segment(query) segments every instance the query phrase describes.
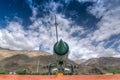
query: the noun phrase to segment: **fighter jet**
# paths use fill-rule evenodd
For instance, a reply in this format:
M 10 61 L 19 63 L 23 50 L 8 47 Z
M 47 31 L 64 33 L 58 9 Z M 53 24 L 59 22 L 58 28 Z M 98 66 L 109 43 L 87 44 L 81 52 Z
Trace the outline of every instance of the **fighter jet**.
M 58 33 L 57 26 L 58 25 L 56 20 L 56 16 L 55 15 L 55 20 L 56 34 L 56 40 L 57 40 L 55 44 L 54 45 L 53 49 L 55 58 L 56 59 L 55 62 L 50 64 L 49 67 L 49 74 L 54 74 L 52 73 L 59 74 L 60 73 L 65 74 L 70 73 L 68 74 L 73 74 L 73 65 L 67 62 L 69 53 L 69 47 L 67 43 L 61 39 L 59 41 L 58 37 Z

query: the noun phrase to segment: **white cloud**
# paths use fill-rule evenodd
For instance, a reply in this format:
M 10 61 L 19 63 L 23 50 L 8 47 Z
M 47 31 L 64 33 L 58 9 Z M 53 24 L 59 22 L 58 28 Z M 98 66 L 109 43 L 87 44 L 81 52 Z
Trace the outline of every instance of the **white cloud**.
M 120 45 L 119 43 L 117 50 L 120 52 Z M 120 44 L 120 39 L 119 42 Z
M 33 7 L 32 8 L 32 15 L 33 13 L 32 17 L 30 17 L 31 22 L 32 21 L 36 20 L 37 13 L 38 9 Z
M 91 7 L 91 10 L 89 7 L 90 12 L 98 18 L 102 16 L 102 17 L 101 21 L 96 25 L 100 28 L 96 30 L 95 31 L 90 33 L 87 38 L 81 39 L 79 39 L 79 37 L 77 42 L 81 44 L 77 45 L 73 45 L 76 46 L 79 48 L 80 49 L 78 49 L 72 50 L 75 51 L 77 54 L 78 52 L 78 54 L 77 58 L 79 59 L 80 58 L 84 58 L 86 59 L 96 57 L 115 57 L 119 56 L 119 52 L 118 52 L 113 48 L 111 48 L 116 45 L 114 44 L 116 44 L 120 45 L 120 42 L 118 41 L 114 41 L 114 43 L 110 46 L 112 47 L 107 48 L 108 49 L 104 48 L 104 46 L 108 41 L 109 43 L 109 38 L 112 36 L 120 34 L 120 15 L 119 17 L 120 11 L 120 7 L 118 6 L 115 5 L 117 3 L 116 2 L 112 3 L 107 3 L 109 4 L 113 4 L 109 6 L 108 5 L 104 6 L 104 4 L 107 2 L 100 0 L 102 1 L 97 1 L 97 5 L 96 3 L 94 7 Z M 93 46 L 91 43 L 94 41 L 95 41 L 99 44 L 97 46 Z M 114 7 L 114 4 L 116 7 L 117 8 L 113 7 L 113 9 L 109 10 L 106 12 L 106 10 L 112 7 L 113 5 Z M 84 54 L 82 55 L 79 57 L 78 58 L 79 54 Z M 72 56 L 74 56 L 75 53 L 74 52 Z M 107 42 L 106 42 L 103 40 L 107 40 Z M 82 51 L 78 50 L 81 49 L 81 50 Z M 84 52 L 82 52 L 83 49 Z M 81 45 L 83 46 L 80 46 Z
M 32 40 L 32 35 L 31 37 L 27 36 L 29 37 L 24 36 L 28 34 L 27 33 L 22 27 L 19 23 L 15 22 L 10 22 L 7 27 L 6 29 L 1 29 L 0 31 L 1 37 L 0 35 L 1 40 L 0 43 L 1 47 L 6 48 L 13 49 L 17 50 L 16 49 L 18 50 L 25 49 L 25 50 L 34 49 L 36 44 L 38 43 L 35 43 L 34 38 Z
M 97 17 L 103 16 L 103 17 L 99 23 L 96 25 L 99 26 L 99 29 L 95 30 L 95 31 L 88 34 L 86 38 L 81 38 L 77 36 L 73 37 L 74 36 L 70 36 L 75 32 L 77 32 L 79 36 L 87 32 L 86 30 L 85 30 L 80 26 L 75 25 L 71 27 L 70 25 L 73 21 L 70 20 L 65 18 L 64 15 L 56 13 L 57 18 L 59 35 L 59 39 L 61 39 L 61 38 L 69 44 L 70 49 L 70 53 L 69 58 L 74 59 L 72 60 L 78 59 L 82 59 L 82 58 L 86 59 L 96 57 L 102 57 L 102 56 L 106 57 L 113 56 L 117 56 L 118 52 L 117 52 L 111 47 L 107 49 L 104 48 L 105 43 L 104 40 L 108 39 L 113 35 L 119 34 L 120 32 L 120 26 L 119 28 L 120 22 L 120 17 L 119 15 L 120 11 L 120 7 L 115 8 L 117 9 L 110 10 L 107 12 L 105 12 L 106 8 L 104 7 L 103 6 L 103 2 L 101 2 L 98 0 L 97 1 L 97 3 L 101 4 L 101 6 L 94 6 L 93 10 L 91 6 L 90 12 Z M 12 49 L 16 49 L 18 50 L 22 49 L 31 50 L 38 50 L 40 45 L 42 45 L 42 49 L 44 49 L 47 51 L 52 53 L 54 43 L 56 42 L 55 32 L 54 21 L 54 14 L 56 10 L 56 9 L 59 4 L 51 3 L 51 9 L 53 5 L 55 7 L 49 16 L 46 16 L 42 18 L 38 18 L 36 17 L 37 13 L 37 8 L 35 8 L 31 7 L 31 8 L 33 12 L 33 16 L 30 17 L 33 23 L 30 25 L 28 30 L 24 30 L 22 25 L 18 22 L 12 22 L 14 21 L 9 22 L 5 29 L 1 29 L 0 32 L 0 47 Z M 93 40 L 100 43 L 96 46 L 92 45 Z M 120 44 L 120 42 L 116 42 L 119 44 Z
M 102 1 L 104 2 L 101 1 L 103 5 L 100 5 L 103 7 L 98 7 L 98 6 L 93 8 L 93 10 L 97 10 L 101 12 L 103 13 L 102 14 L 98 14 L 98 12 L 92 11 L 91 9 L 91 11 L 96 17 L 100 15 L 101 16 L 103 16 L 101 20 L 101 21 L 96 25 L 100 28 L 98 29 L 92 33 L 88 35 L 89 37 L 87 38 L 91 38 L 92 42 L 93 41 L 101 42 L 96 47 L 95 53 L 98 53 L 98 57 L 102 57 L 103 56 L 107 57 L 112 56 L 110 57 L 115 56 L 117 56 L 119 53 L 115 51 L 116 50 L 111 47 L 115 46 L 116 42 L 118 44 L 120 44 L 120 42 L 116 41 L 114 41 L 114 43 L 107 49 L 104 48 L 104 45 L 108 42 L 109 42 L 109 39 L 111 36 L 118 35 L 120 34 L 120 25 L 119 27 L 120 23 L 120 15 L 119 17 L 120 10 L 120 6 L 116 5 L 118 6 L 114 5 L 116 4 L 116 1 L 112 3 L 111 2 L 110 4 L 111 0 L 108 4 L 111 6 L 105 5 L 106 2 Z M 103 12 L 101 10 L 104 9 L 110 9 L 106 12 Z M 107 42 L 103 41 L 105 40 L 108 40 Z M 114 6 L 113 8 L 111 7 Z M 103 6 L 104 5 L 104 8 Z
M 111 10 L 104 15 L 102 19 L 98 24 L 99 27 L 100 25 L 100 28 L 94 32 L 94 37 L 92 37 L 96 39 L 96 41 L 101 41 L 107 39 L 111 36 L 117 34 L 119 34 L 120 32 L 120 25 L 119 27 L 120 23 L 120 20 L 119 22 L 120 18 L 119 14 L 120 12 L 120 7 L 117 8 L 113 10 Z

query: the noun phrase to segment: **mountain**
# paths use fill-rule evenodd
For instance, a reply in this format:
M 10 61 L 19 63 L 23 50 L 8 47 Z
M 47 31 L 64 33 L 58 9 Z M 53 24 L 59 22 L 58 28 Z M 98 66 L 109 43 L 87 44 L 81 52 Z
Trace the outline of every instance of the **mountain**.
M 39 67 L 39 72 L 43 72 L 44 71 L 48 72 L 47 69 L 48 71 L 47 67 L 50 63 L 54 63 L 55 62 L 55 58 L 52 54 L 44 52 L 37 51 L 33 51 L 17 50 L 18 51 L 14 50 L 0 50 L 0 55 L 2 58 L 0 61 L 0 71 L 15 71 L 24 70 L 28 70 L 33 72 L 37 72 L 37 67 Z M 68 62 L 72 64 L 77 64 L 73 62 L 74 61 L 68 60 Z
M 101 58 L 96 58 L 90 59 L 80 64 L 79 65 L 79 74 L 100 74 L 115 73 L 120 73 L 120 58 L 110 57 L 99 57 Z
M 30 70 L 35 71 L 37 62 L 38 62 L 38 60 L 40 61 L 40 65 L 44 66 L 45 65 L 49 64 L 51 60 L 52 61 L 53 60 L 52 55 L 52 54 L 46 52 L 34 51 L 20 50 L 12 50 L 1 48 L 0 49 L 0 71 L 14 71 L 26 69 Z
M 11 50 L 9 49 L 0 47 L 0 50 Z
M 12 50 L 0 48 L 0 60 L 4 59 L 5 58 L 10 57 L 14 55 L 20 54 L 24 54 L 30 57 L 33 57 L 41 55 L 50 55 L 52 54 L 45 52 L 35 51 L 21 50 Z
M 4 59 L 0 61 L 0 70 L 11 71 L 15 71 L 22 70 L 26 69 L 27 70 L 35 71 L 37 66 L 38 61 L 39 61 L 40 67 L 41 68 L 49 64 L 53 61 L 53 59 L 52 55 L 46 55 L 42 56 L 44 55 L 40 56 L 42 55 L 35 57 L 30 57 L 24 54 L 16 54 L 18 55 L 14 55 L 10 57 Z
M 47 70 L 47 65 L 49 65 L 51 63 L 55 62 L 55 58 L 52 54 L 44 52 L 36 51 L 17 50 L 0 49 L 0 71 L 12 71 L 25 70 L 23 69 L 29 70 L 33 72 L 36 72 L 37 71 L 37 67 L 39 67 L 39 71 L 44 72 L 42 71 L 47 71 L 48 69 Z M 120 58 L 110 57 L 101 57 L 99 58 L 94 58 L 87 60 L 81 59 L 83 60 L 78 60 L 74 61 L 68 60 L 68 62 L 74 65 L 77 65 L 78 67 L 78 69 L 74 71 L 77 71 L 79 75 L 80 74 L 99 74 L 116 73 L 120 73 Z
M 101 66 L 108 67 L 120 67 L 120 58 L 110 57 L 99 57 L 101 58 L 96 58 L 90 59 L 82 63 L 82 65 L 94 66 L 98 67 L 99 66 L 103 67 Z

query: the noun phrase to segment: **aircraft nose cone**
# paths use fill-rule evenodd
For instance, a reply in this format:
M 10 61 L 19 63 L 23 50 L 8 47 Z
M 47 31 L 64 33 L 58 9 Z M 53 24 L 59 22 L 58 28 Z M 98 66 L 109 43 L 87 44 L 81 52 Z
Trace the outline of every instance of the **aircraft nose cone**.
M 61 39 L 61 40 L 54 45 L 54 52 L 59 55 L 64 55 L 68 53 L 69 49 L 69 48 L 68 44 Z

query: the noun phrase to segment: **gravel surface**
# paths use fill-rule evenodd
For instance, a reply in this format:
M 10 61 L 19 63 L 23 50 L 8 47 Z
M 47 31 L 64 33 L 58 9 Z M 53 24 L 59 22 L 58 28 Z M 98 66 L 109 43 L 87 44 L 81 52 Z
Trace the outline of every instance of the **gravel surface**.
M 35 75 L 0 75 L 0 80 L 120 80 L 120 74 L 115 74 L 117 75 L 78 75 L 64 76 L 49 76 Z

